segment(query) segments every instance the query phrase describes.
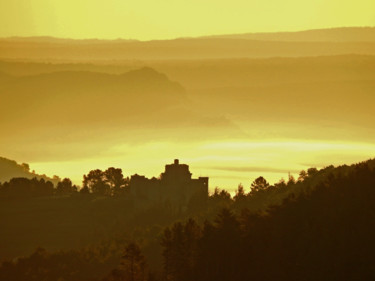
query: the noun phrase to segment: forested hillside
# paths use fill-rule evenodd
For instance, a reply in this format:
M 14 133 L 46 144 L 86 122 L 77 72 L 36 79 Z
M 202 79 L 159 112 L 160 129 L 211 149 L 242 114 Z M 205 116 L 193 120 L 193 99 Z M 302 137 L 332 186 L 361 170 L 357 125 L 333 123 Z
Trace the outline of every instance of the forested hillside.
M 82 226 L 84 221 L 89 222 L 92 216 L 97 225 L 91 230 L 102 239 L 83 247 L 77 246 L 68 250 L 68 242 L 60 250 L 39 248 L 31 255 L 21 258 L 5 260 L 0 268 L 0 280 L 125 280 L 185 280 L 373 280 L 375 273 L 372 254 L 374 250 L 375 218 L 375 160 L 370 160 L 353 166 L 328 167 L 320 170 L 313 168 L 301 172 L 298 179 L 293 178 L 271 185 L 261 176 L 245 187 L 239 186 L 234 198 L 224 190 L 216 189 L 209 197 L 207 204 L 192 200 L 188 209 L 184 211 L 168 206 L 155 206 L 147 210 L 136 210 L 126 198 L 126 192 L 115 195 L 100 196 L 93 191 L 77 193 L 74 189 L 69 194 L 38 197 L 38 210 L 29 209 L 29 228 L 47 212 L 51 217 L 44 227 L 52 240 L 59 236 L 66 241 L 88 230 L 86 226 L 79 230 L 72 226 L 71 233 L 64 233 L 64 224 L 55 229 L 63 221 L 75 221 Z M 22 199 L 2 204 L 1 222 L 16 220 L 20 215 L 9 210 L 18 209 L 21 205 L 30 206 L 37 198 Z M 2 241 L 6 241 L 4 229 L 8 230 L 15 226 L 8 225 L 0 232 Z M 29 237 L 26 227 L 22 239 L 28 241 Z

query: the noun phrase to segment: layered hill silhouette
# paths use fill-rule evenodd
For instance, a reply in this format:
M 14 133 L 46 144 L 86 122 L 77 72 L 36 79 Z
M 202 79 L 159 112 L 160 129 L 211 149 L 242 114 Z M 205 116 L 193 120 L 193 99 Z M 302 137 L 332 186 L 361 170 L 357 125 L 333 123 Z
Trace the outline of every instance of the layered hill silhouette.
M 16 161 L 12 160 L 2 157 L 0 157 L 0 183 L 2 183 L 8 181 L 13 178 L 26 178 L 31 179 L 33 178 L 42 179 L 53 182 L 55 184 L 59 181 L 58 177 L 51 178 L 46 176 L 47 175 L 41 175 L 37 174 L 33 171 L 30 171 L 30 169 L 29 165 L 25 163 L 19 164 Z
M 145 142 L 150 138 L 169 138 L 173 135 L 189 137 L 185 135 L 186 128 L 203 131 L 216 126 L 238 135 L 239 131 L 228 119 L 219 115 L 214 116 L 200 112 L 195 107 L 193 102 L 188 98 L 184 89 L 179 83 L 171 81 L 164 75 L 150 68 L 142 68 L 124 73 L 120 75 L 86 71 L 65 71 L 18 77 L 6 75 L 2 75 L 3 82 L 0 86 L 0 98 L 6 101 L 7 106 L 3 109 L 0 121 L 3 130 L 0 134 L 2 139 L 1 144 L 5 149 L 6 145 L 16 146 L 16 144 L 25 141 L 35 144 L 47 143 L 51 145 L 63 142 L 79 142 L 88 141 L 92 143 L 103 139 L 107 142 L 120 142 L 125 139 L 129 141 L 139 141 L 139 131 Z M 16 129 L 15 133 L 10 134 L 6 132 Z M 170 134 L 163 132 L 171 129 Z M 205 138 L 211 133 L 206 132 Z M 219 134 L 214 130 L 212 134 Z
M 55 124 L 62 125 L 66 124 L 93 123 L 109 120 L 114 124 L 121 124 L 129 126 L 137 125 L 143 121 L 152 122 L 165 122 L 158 123 L 161 127 L 180 122 L 194 123 L 199 116 L 195 116 L 190 110 L 192 104 L 186 95 L 184 88 L 178 83 L 170 80 L 164 75 L 150 68 L 144 68 L 135 70 L 119 75 L 85 71 L 66 71 L 40 74 L 31 76 L 14 77 L 7 75 L 2 75 L 3 82 L 0 87 L 3 98 L 7 100 L 8 105 L 2 114 L 8 119 L 2 119 L 4 124 L 21 121 L 26 121 L 30 124 Z M 64 111 L 60 114 L 56 114 L 57 107 Z M 17 112 L 17 116 L 12 121 L 12 116 Z
M 226 35 L 141 42 L 136 40 L 77 40 L 43 37 L 0 39 L 0 153 L 14 159 L 22 159 L 46 171 L 56 171 L 68 177 L 54 187 L 47 180 L 56 183 L 59 179 L 37 174 L 24 164 L 0 157 L 0 280 L 103 280 L 124 280 L 122 269 L 130 244 L 138 252 L 139 270 L 149 275 L 141 280 L 297 280 L 374 280 L 375 272 L 373 261 L 375 226 L 375 160 L 335 167 L 331 163 L 348 163 L 371 157 L 374 150 L 375 28 L 339 28 L 309 31 Z M 204 198 L 191 197 L 186 206 L 176 206 L 167 201 L 143 208 L 131 196 L 133 168 L 146 176 L 152 164 L 178 153 L 210 172 L 210 194 Z M 140 190 L 161 186 L 156 178 L 146 180 L 137 174 Z M 84 179 L 82 190 L 72 185 L 80 183 Z M 218 186 L 229 190 L 215 188 L 217 179 L 222 180 Z M 125 169 L 108 168 L 104 173 L 103 165 Z M 226 178 L 233 181 L 225 187 Z
M 6 77 L 7 81 L 0 86 L 3 97 L 7 99 L 8 108 L 4 113 L 7 118 L 6 123 L 12 122 L 11 116 L 19 109 L 17 119 L 25 118 L 28 122 L 40 125 L 45 124 L 63 124 L 76 121 L 88 123 L 103 120 L 110 118 L 115 122 L 119 119 L 123 120 L 135 115 L 141 118 L 143 114 L 168 107 L 181 105 L 186 99 L 183 88 L 178 84 L 169 80 L 163 75 L 149 68 L 144 68 L 119 75 L 113 75 L 89 72 L 73 72 L 69 71 L 43 74 L 25 77 Z M 64 114 L 56 114 L 56 108 L 64 109 Z
M 0 69 L 3 73 L 0 77 L 4 81 L 15 79 L 9 90 L 14 91 L 17 98 L 42 84 L 41 89 L 32 95 L 41 97 L 39 104 L 43 104 L 48 92 L 56 96 L 47 103 L 53 105 L 65 99 L 66 109 L 74 108 L 73 113 L 57 116 L 53 116 L 51 120 L 64 117 L 62 123 L 88 110 L 84 103 L 95 104 L 95 99 L 104 99 L 95 105 L 105 104 L 102 114 L 95 114 L 95 106 L 79 122 L 98 121 L 112 118 L 111 124 L 119 122 L 124 129 L 134 124 L 141 124 L 149 128 L 181 128 L 190 124 L 197 128 L 212 124 L 217 124 L 199 136 L 206 137 L 209 133 L 236 136 L 238 132 L 228 130 L 232 120 L 243 129 L 252 132 L 263 130 L 281 135 L 287 132 L 288 136 L 298 137 L 302 134 L 309 138 L 321 138 L 323 133 L 327 137 L 355 139 L 372 139 L 374 118 L 371 107 L 375 99 L 370 93 L 375 87 L 375 56 L 351 55 L 333 56 L 290 58 L 241 59 L 148 61 L 140 62 L 126 62 L 114 64 L 60 64 L 0 61 Z M 145 92 L 134 97 L 128 93 L 132 87 Z M 148 68 L 138 69 L 146 66 L 166 74 L 168 78 Z M 215 129 L 228 128 L 224 134 Z M 150 82 L 145 78 L 139 78 L 144 75 L 150 78 Z M 26 75 L 31 77 L 11 77 Z M 116 99 L 116 104 L 108 105 Z M 121 106 L 126 103 L 126 110 Z M 106 113 L 107 108 L 111 108 L 110 112 Z M 69 103 L 71 97 L 75 102 Z M 286 122 L 280 127 L 280 122 Z M 167 132 L 163 137 L 169 137 Z
M 225 34 L 222 38 L 189 38 L 143 42 L 127 40 L 78 40 L 47 38 L 9 38 L 0 40 L 0 98 L 3 104 L 0 122 L 0 151 L 13 151 L 11 156 L 16 159 L 26 159 L 30 162 L 46 160 L 74 160 L 93 157 L 110 153 L 121 155 L 114 147 L 171 140 L 182 146 L 201 145 L 203 141 L 241 140 L 250 142 L 268 139 L 305 139 L 309 141 L 372 142 L 375 136 L 372 93 L 375 87 L 375 65 L 373 28 L 343 28 L 292 33 L 262 34 L 246 34 L 237 39 Z
M 206 36 L 209 38 L 221 38 L 244 39 L 272 41 L 309 42 L 375 42 L 375 27 L 340 27 L 342 28 L 318 29 L 311 30 L 292 32 L 280 32 L 258 33 L 230 34 L 226 35 L 210 36 Z
M 0 59 L 21 59 L 51 61 L 114 61 L 141 59 L 141 60 L 188 59 L 240 58 L 249 57 L 269 57 L 288 56 L 293 57 L 350 54 L 356 54 L 375 55 L 374 28 L 344 28 L 342 29 L 307 31 L 298 33 L 291 33 L 231 35 L 195 38 L 184 38 L 172 40 L 139 41 L 119 40 L 80 40 L 58 39 L 41 37 L 29 38 L 6 38 L 0 40 Z

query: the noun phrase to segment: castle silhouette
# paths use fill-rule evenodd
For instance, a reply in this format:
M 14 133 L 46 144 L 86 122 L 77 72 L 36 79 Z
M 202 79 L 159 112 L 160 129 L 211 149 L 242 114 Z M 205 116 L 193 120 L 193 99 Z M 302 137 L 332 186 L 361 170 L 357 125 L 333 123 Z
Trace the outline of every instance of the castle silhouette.
M 200 177 L 196 179 L 192 179 L 192 174 L 189 170 L 189 166 L 185 164 L 180 164 L 178 159 L 175 159 L 173 164 L 169 164 L 165 166 L 165 170 L 158 179 L 154 177 L 150 179 L 140 175 L 132 175 L 130 181 L 130 191 L 133 198 L 138 206 L 146 206 L 151 204 L 155 204 L 167 202 L 177 206 L 186 207 L 192 198 L 206 199 L 208 196 L 208 177 Z

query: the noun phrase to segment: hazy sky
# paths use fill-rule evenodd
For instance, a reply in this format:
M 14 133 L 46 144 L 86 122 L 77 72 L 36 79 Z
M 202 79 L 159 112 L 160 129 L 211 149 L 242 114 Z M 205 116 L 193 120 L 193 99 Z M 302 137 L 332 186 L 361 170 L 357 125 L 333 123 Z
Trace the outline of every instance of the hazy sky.
M 369 0 L 235 0 L 229 1 L 207 0 L 139 0 L 135 1 L 117 0 L 0 0 L 0 37 L 17 36 L 48 36 L 76 38 L 128 38 L 145 40 L 229 33 L 291 31 L 319 28 L 350 26 L 375 26 L 375 0 Z
M 172 163 L 174 158 L 180 158 L 181 162 L 189 165 L 194 178 L 201 176 L 210 176 L 209 186 L 211 191 L 217 186 L 233 192 L 241 182 L 248 189 L 251 181 L 260 176 L 264 177 L 273 184 L 283 178 L 288 180 L 288 173 L 297 178 L 299 171 L 314 167 L 322 168 L 331 164 L 336 165 L 351 164 L 366 160 L 371 155 L 375 155 L 375 145 L 370 143 L 355 142 L 310 141 L 302 140 L 282 141 L 265 141 L 256 142 L 248 140 L 240 140 L 230 141 L 225 141 L 185 143 L 155 142 L 136 145 L 123 144 L 107 148 L 106 152 L 93 158 L 86 158 L 62 161 L 55 161 L 29 162 L 31 169 L 35 169 L 39 173 L 44 173 L 50 176 L 56 174 L 62 177 L 68 176 L 77 184 L 81 184 L 83 174 L 87 174 L 90 170 L 99 168 L 104 170 L 111 166 L 123 168 L 124 175 L 129 176 L 137 173 L 148 177 L 159 176 L 164 170 L 164 165 Z M 15 156 L 11 159 L 23 160 L 21 156 Z

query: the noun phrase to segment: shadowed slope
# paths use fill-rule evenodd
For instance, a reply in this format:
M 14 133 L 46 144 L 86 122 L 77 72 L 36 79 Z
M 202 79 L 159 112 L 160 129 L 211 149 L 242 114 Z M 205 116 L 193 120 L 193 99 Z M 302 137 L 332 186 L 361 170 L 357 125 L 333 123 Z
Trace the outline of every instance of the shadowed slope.
M 22 163 L 24 164 L 19 164 L 15 161 L 2 157 L 0 157 L 0 183 L 2 183 L 11 179 L 21 177 L 30 179 L 35 177 L 38 179 L 44 178 L 42 179 L 48 180 L 56 184 L 58 180 L 58 178 L 56 178 L 52 179 L 44 175 L 39 175 L 34 172 L 35 171 L 31 172 L 28 164 Z

